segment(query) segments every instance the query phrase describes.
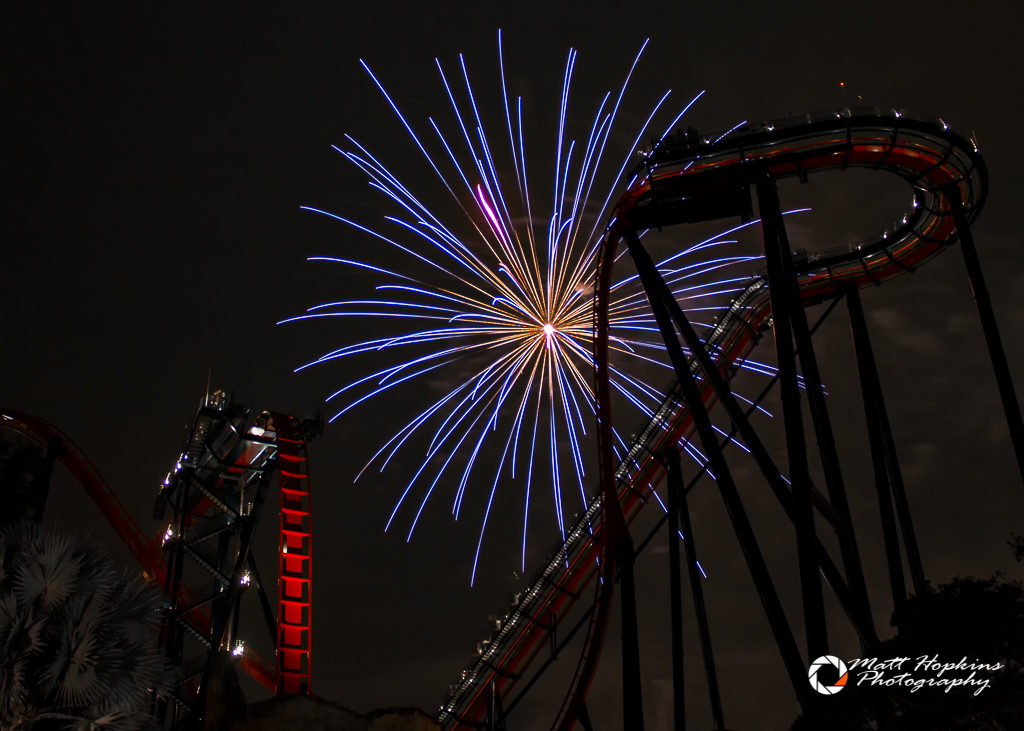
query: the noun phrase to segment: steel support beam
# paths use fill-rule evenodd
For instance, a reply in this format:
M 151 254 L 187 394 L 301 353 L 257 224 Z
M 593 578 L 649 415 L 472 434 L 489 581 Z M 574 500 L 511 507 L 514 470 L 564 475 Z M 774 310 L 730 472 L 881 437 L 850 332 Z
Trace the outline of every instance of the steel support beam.
M 911 513 L 893 436 L 885 405 L 879 380 L 879 385 L 877 393 L 879 419 L 883 437 L 889 477 L 891 483 L 897 518 L 900 527 L 914 591 L 918 595 L 924 594 L 928 589 Z
M 635 554 L 632 540 L 628 533 L 617 539 L 615 548 L 618 558 L 622 636 L 623 670 L 623 708 L 624 728 L 644 731 L 644 722 L 642 692 L 642 683 L 639 654 L 638 620 L 636 603 L 634 573 Z
M 680 554 L 679 549 L 680 534 L 679 505 L 683 487 L 680 472 L 678 449 L 671 447 L 664 452 L 668 471 L 668 534 L 671 646 L 673 678 L 673 694 L 674 728 L 678 731 L 686 731 L 684 644 L 683 639 L 683 619 Z M 688 543 L 691 537 L 688 531 L 684 535 Z
M 851 289 L 846 296 L 866 418 L 869 444 L 878 499 L 891 588 L 895 607 L 899 608 L 906 600 L 906 586 L 893 506 L 895 500 L 903 533 L 903 539 L 915 592 L 922 593 L 925 589 L 924 573 L 914 531 L 886 411 L 881 386 L 859 293 Z
M 252 547 L 251 545 L 248 556 L 247 564 L 251 577 L 251 584 L 255 585 L 265 625 L 268 630 L 268 635 L 272 642 L 276 645 L 277 629 L 277 621 L 269 599 L 266 593 L 266 588 L 261 577 Z
M 251 511 L 246 511 L 244 490 L 239 489 L 237 510 L 239 526 L 234 527 L 230 533 L 222 533 L 219 537 L 220 571 L 231 577 L 229 584 L 215 603 L 211 613 L 210 651 L 211 659 L 207 661 L 197 696 L 196 707 L 200 718 L 204 717 L 213 666 L 212 656 L 218 653 L 231 653 L 234 648 L 234 633 L 238 628 L 232 626 L 231 619 L 237 620 L 240 604 L 241 578 L 248 561 L 248 556 L 257 522 L 260 515 L 270 480 L 269 475 L 264 475 L 258 481 Z M 238 533 L 237 549 L 232 556 L 231 550 L 232 534 Z
M 676 336 L 666 298 L 674 301 L 664 282 L 636 234 L 629 234 L 626 240 L 683 392 L 684 400 L 690 412 L 705 451 L 712 466 L 712 470 L 768 620 L 792 685 L 802 708 L 806 711 L 811 702 L 804 663 L 739 494 L 721 450 L 706 409 L 698 391 L 688 361 Z
M 238 505 L 241 524 L 239 531 L 239 541 L 230 573 L 231 582 L 225 593 L 225 602 L 237 615 L 243 573 L 250 562 L 249 555 L 255 530 L 269 486 L 269 475 L 259 480 L 253 502 L 252 510 L 246 513 L 244 504 Z M 215 646 L 220 646 L 226 632 L 228 650 L 234 647 L 234 632 L 228 632 L 229 628 L 224 626 L 227 613 L 214 613 L 211 636 Z
M 1024 423 L 995 316 L 968 220 L 964 211 L 958 186 L 952 185 L 947 191 L 962 253 L 992 364 L 1020 474 L 1024 482 Z
M 867 632 L 860 634 L 862 650 L 867 652 L 877 641 L 867 588 L 833 431 L 811 333 L 804 308 L 800 306 L 792 311 L 792 328 L 803 373 L 809 409 L 814 428 L 831 508 L 845 526 L 845 530 L 836 531 L 850 593 Z M 798 301 L 799 293 L 795 276 L 788 279 L 792 301 Z M 788 239 L 783 225 L 779 230 L 788 251 Z
M 762 178 L 756 185 L 761 221 L 773 326 L 780 379 L 780 388 L 793 499 L 794 518 L 808 657 L 813 658 L 828 654 L 828 640 L 823 596 L 815 552 L 816 539 L 809 470 L 797 371 L 793 348 L 792 320 L 797 309 L 802 314 L 802 303 L 793 297 L 796 281 L 792 266 L 792 255 L 785 237 L 776 184 L 771 178 Z
M 670 539 L 675 546 L 676 566 L 678 566 L 678 528 L 670 518 L 674 513 L 682 527 L 690 587 L 693 598 L 712 715 L 716 729 L 725 729 L 724 718 L 704 597 L 695 542 L 682 475 L 679 450 L 673 445 L 664 450 L 668 473 Z M 682 711 L 677 707 L 676 714 L 676 728 L 684 728 Z M 673 575 L 678 577 L 678 568 L 674 568 Z M 677 684 L 681 686 L 681 674 Z M 683 689 L 678 688 L 677 692 L 681 694 Z
M 750 422 L 746 413 L 732 393 L 728 382 L 712 359 L 676 300 L 655 269 L 655 282 L 662 290 L 665 303 L 685 343 L 700 366 L 723 407 L 750 450 L 752 456 L 789 519 L 794 520 L 792 494 L 770 454 Z M 873 646 L 878 641 L 870 618 L 860 613 L 845 580 L 820 541 L 816 539 L 816 553 L 822 572 L 863 643 Z M 639 250 L 650 262 L 649 257 L 641 246 Z

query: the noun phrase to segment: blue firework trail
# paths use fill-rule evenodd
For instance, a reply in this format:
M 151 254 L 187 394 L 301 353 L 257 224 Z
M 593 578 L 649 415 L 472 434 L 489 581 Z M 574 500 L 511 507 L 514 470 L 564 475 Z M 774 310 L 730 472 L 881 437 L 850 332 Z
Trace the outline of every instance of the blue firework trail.
M 482 544 L 501 478 L 519 483 L 523 492 L 521 551 L 524 570 L 530 509 L 540 483 L 551 492 L 557 527 L 564 539 L 568 503 L 588 504 L 583 444 L 594 412 L 591 296 L 599 229 L 617 192 L 621 191 L 640 140 L 651 135 L 654 118 L 665 110 L 670 92 L 655 102 L 623 158 L 608 163 L 606 152 L 628 85 L 647 44 L 641 46 L 616 94 L 606 93 L 597 106 L 584 144 L 567 135 L 570 90 L 578 53 L 570 48 L 563 75 L 553 167 L 546 167 L 553 196 L 542 203 L 530 199 L 523 97 L 510 98 L 499 31 L 498 72 L 504 120 L 499 149 L 490 145 L 463 56 L 454 75 L 436 61 L 443 92 L 454 115 L 454 129 L 445 130 L 431 117 L 418 133 L 367 63 L 360 62 L 436 178 L 430 193 L 444 189 L 463 214 L 456 231 L 364 145 L 348 135 L 336 151 L 366 176 L 370 187 L 387 199 L 394 212 L 377 228 L 326 210 L 303 207 L 336 220 L 383 245 L 387 265 L 332 256 L 310 257 L 310 261 L 338 263 L 380 276 L 376 298 L 322 303 L 282 323 L 321 318 L 368 318 L 391 322 L 400 332 L 338 347 L 303 365 L 297 371 L 368 353 L 391 355 L 393 364 L 347 383 L 325 399 L 335 410 L 330 422 L 388 391 L 449 378 L 456 363 L 469 374 L 446 386 L 373 454 L 360 474 L 371 466 L 383 471 L 400 450 L 426 447 L 418 468 L 404 486 L 385 525 L 389 530 L 403 510 L 411 515 L 406 536 L 409 540 L 438 487 L 456 485 L 450 511 L 459 519 L 471 481 L 488 489 L 471 575 L 475 580 Z M 668 365 L 655 356 L 664 349 L 636 275 L 615 282 L 610 329 L 613 388 L 641 414 L 650 417 L 662 400 L 662 392 L 631 372 L 633 364 Z M 733 236 L 752 221 L 691 245 L 658 264 L 688 313 L 706 312 L 713 297 L 741 291 L 746 277 L 706 278 L 758 258 L 738 255 L 706 256 L 738 241 Z M 660 137 L 672 130 L 703 92 L 680 108 Z M 684 440 L 683 448 L 703 467 L 705 458 L 698 448 Z M 757 372 L 774 372 L 773 367 L 749 361 L 743 365 Z M 499 176 L 495 152 L 511 172 Z M 616 433 L 619 455 L 628 452 L 626 442 Z

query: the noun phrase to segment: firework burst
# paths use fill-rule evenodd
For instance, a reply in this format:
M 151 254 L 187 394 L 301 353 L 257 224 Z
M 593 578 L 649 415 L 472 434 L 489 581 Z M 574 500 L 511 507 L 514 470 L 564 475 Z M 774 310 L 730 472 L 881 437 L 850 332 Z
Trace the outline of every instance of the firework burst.
M 371 272 L 379 278 L 375 298 L 327 302 L 282 322 L 320 318 L 358 317 L 390 322 L 399 332 L 338 347 L 296 370 L 369 353 L 391 355 L 393 364 L 347 383 L 326 399 L 335 409 L 331 422 L 389 390 L 445 380 L 460 366 L 467 375 L 424 400 L 424 406 L 371 456 L 365 468 L 385 469 L 399 450 L 426 447 L 387 520 L 389 530 L 401 513 L 410 515 L 406 539 L 410 539 L 431 497 L 442 486 L 453 491 L 451 511 L 459 519 L 470 485 L 488 491 L 472 568 L 472 583 L 498 486 L 504 477 L 522 489 L 522 563 L 525 567 L 530 508 L 538 489 L 550 490 L 558 530 L 565 536 L 566 513 L 589 502 L 583 445 L 594 410 L 591 308 L 596 245 L 612 196 L 630 176 L 640 140 L 665 136 L 703 92 L 684 104 L 664 130 L 652 129 L 653 120 L 665 113 L 669 92 L 654 102 L 625 154 L 608 165 L 605 153 L 631 77 L 647 43 L 638 51 L 617 93 L 607 92 L 596 107 L 585 143 L 579 144 L 567 133 L 570 91 L 578 53 L 570 49 L 562 77 L 556 148 L 544 170 L 553 194 L 542 203 L 531 201 L 525 139 L 523 98 L 509 96 L 499 31 L 498 74 L 504 118 L 501 148 L 490 146 L 463 56 L 454 77 L 436 61 L 442 89 L 455 119 L 448 131 L 430 117 L 418 133 L 365 61 L 361 63 L 436 178 L 430 193 L 443 189 L 460 210 L 458 227 L 450 226 L 377 157 L 350 135 L 335 150 L 360 171 L 394 211 L 379 226 L 368 226 L 324 209 L 305 208 L 340 221 L 390 250 L 376 262 L 329 256 L 310 257 Z M 650 416 L 664 397 L 630 366 L 665 363 L 655 357 L 663 348 L 635 275 L 616 282 L 610 332 L 618 363 L 611 367 L 613 387 L 639 413 Z M 658 265 L 689 313 L 710 309 L 708 298 L 741 291 L 745 277 L 715 279 L 713 274 L 756 257 L 736 255 L 707 259 L 708 253 L 734 241 L 735 228 L 686 248 Z M 702 465 L 703 457 L 694 445 L 683 445 Z M 617 434 L 621 455 L 629 450 Z

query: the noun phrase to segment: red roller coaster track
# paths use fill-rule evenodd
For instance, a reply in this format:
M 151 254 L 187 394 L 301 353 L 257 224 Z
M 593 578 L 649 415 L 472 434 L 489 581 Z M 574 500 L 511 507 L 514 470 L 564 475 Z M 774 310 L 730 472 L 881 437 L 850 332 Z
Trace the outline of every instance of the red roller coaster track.
M 277 632 L 278 653 L 276 666 L 246 646 L 238 661 L 240 669 L 270 691 L 282 695 L 308 694 L 310 688 L 311 540 L 310 492 L 304 431 L 301 424 L 292 416 L 274 413 L 281 497 L 279 544 L 279 606 Z M 168 567 L 160 541 L 148 538 L 93 463 L 67 435 L 45 420 L 18 410 L 3 408 L 0 412 L 1 426 L 18 432 L 45 448 L 56 438 L 62 447 L 57 457 L 87 493 L 155 586 L 163 587 L 167 578 Z M 210 612 L 200 609 L 190 617 L 199 632 L 209 633 L 211 621 Z M 181 591 L 187 598 L 189 589 L 182 587 Z
M 845 290 L 881 283 L 915 268 L 957 240 L 954 210 L 973 221 L 986 197 L 987 175 L 975 143 L 952 131 L 944 121 L 912 118 L 897 110 L 845 110 L 824 115 L 797 117 L 740 129 L 714 142 L 666 139 L 650 154 L 636 183 L 621 197 L 601 240 L 595 291 L 595 353 L 600 490 L 559 551 L 545 565 L 475 661 L 463 673 L 440 708 L 438 718 L 453 727 L 478 725 L 487 716 L 491 689 L 505 699 L 540 650 L 546 633 L 565 618 L 582 590 L 595 576 L 600 576 L 581 656 L 566 699 L 555 718 L 554 729 L 569 729 L 576 723 L 595 672 L 610 614 L 617 558 L 610 548 L 646 502 L 643 496 L 664 477 L 664 465 L 651 456 L 693 431 L 693 421 L 683 406 L 677 383 L 671 386 L 660 408 L 618 465 L 613 454 L 608 362 L 608 295 L 619 242 L 637 230 L 740 214 L 738 205 L 757 181 L 858 168 L 884 171 L 904 179 L 913 190 L 913 205 L 898 225 L 870 243 L 814 253 L 795 263 L 804 306 L 840 295 Z M 724 377 L 734 374 L 768 326 L 772 315 L 765 278 L 755 280 L 737 297 L 705 341 Z M 701 398 L 709 409 L 717 400 L 709 383 L 701 382 Z

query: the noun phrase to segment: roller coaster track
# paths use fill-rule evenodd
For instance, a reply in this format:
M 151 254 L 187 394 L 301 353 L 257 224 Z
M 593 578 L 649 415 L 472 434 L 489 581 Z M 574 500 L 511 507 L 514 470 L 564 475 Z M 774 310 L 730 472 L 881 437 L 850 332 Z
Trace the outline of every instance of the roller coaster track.
M 281 485 L 279 603 L 277 633 L 278 655 L 276 665 L 246 646 L 238 659 L 239 668 L 271 692 L 286 695 L 307 694 L 310 683 L 310 564 L 311 558 L 309 492 L 304 430 L 293 416 L 274 413 L 271 418 L 278 431 L 267 433 L 282 464 L 278 470 Z M 53 442 L 59 445 L 57 457 L 86 492 L 142 568 L 147 579 L 161 591 L 169 578 L 166 554 L 159 539 L 152 539 L 145 534 L 97 468 L 78 445 L 54 425 L 41 418 L 15 409 L 1 408 L 0 427 L 18 432 L 46 450 Z M 202 638 L 210 634 L 213 620 L 207 607 L 200 601 L 188 617 L 189 630 Z M 193 605 L 193 591 L 182 585 L 178 590 L 181 603 Z M 241 454 L 236 464 L 224 467 L 237 472 L 246 468 L 249 454 Z
M 832 113 L 794 117 L 739 129 L 713 141 L 678 135 L 664 139 L 646 158 L 633 185 L 620 197 L 600 242 L 596 275 L 594 340 L 600 490 L 568 532 L 567 537 L 496 625 L 471 665 L 463 671 L 439 709 L 437 718 L 450 728 L 482 726 L 494 693 L 505 700 L 544 646 L 543 639 L 565 619 L 587 584 L 599 577 L 579 663 L 553 728 L 570 729 L 579 717 L 594 674 L 610 616 L 616 567 L 615 540 L 625 533 L 666 471 L 655 455 L 693 432 L 693 419 L 684 406 L 679 382 L 671 383 L 659 408 L 634 440 L 624 459 L 616 460 L 612 446 L 612 421 L 608 369 L 608 308 L 613 266 L 621 240 L 646 229 L 750 213 L 750 188 L 760 182 L 856 168 L 888 172 L 907 181 L 913 192 L 912 206 L 897 224 L 868 242 L 793 256 L 803 306 L 834 298 L 851 289 L 880 284 L 915 269 L 958 239 L 957 217 L 973 222 L 987 194 L 987 172 L 974 141 L 955 132 L 942 120 L 925 120 L 894 109 L 846 109 Z M 755 277 L 702 338 L 720 373 L 729 380 L 769 326 L 772 316 L 766 277 Z M 707 409 L 717 401 L 708 378 L 697 384 Z M 697 374 L 698 364 L 691 358 L 690 369 Z
M 144 533 L 94 464 L 70 438 L 55 426 L 43 419 L 14 409 L 2 408 L 0 412 L 0 426 L 16 431 L 45 449 L 55 438 L 61 446 L 57 457 L 83 488 L 121 539 L 151 580 L 161 586 L 166 573 L 166 563 L 159 543 L 152 540 Z

